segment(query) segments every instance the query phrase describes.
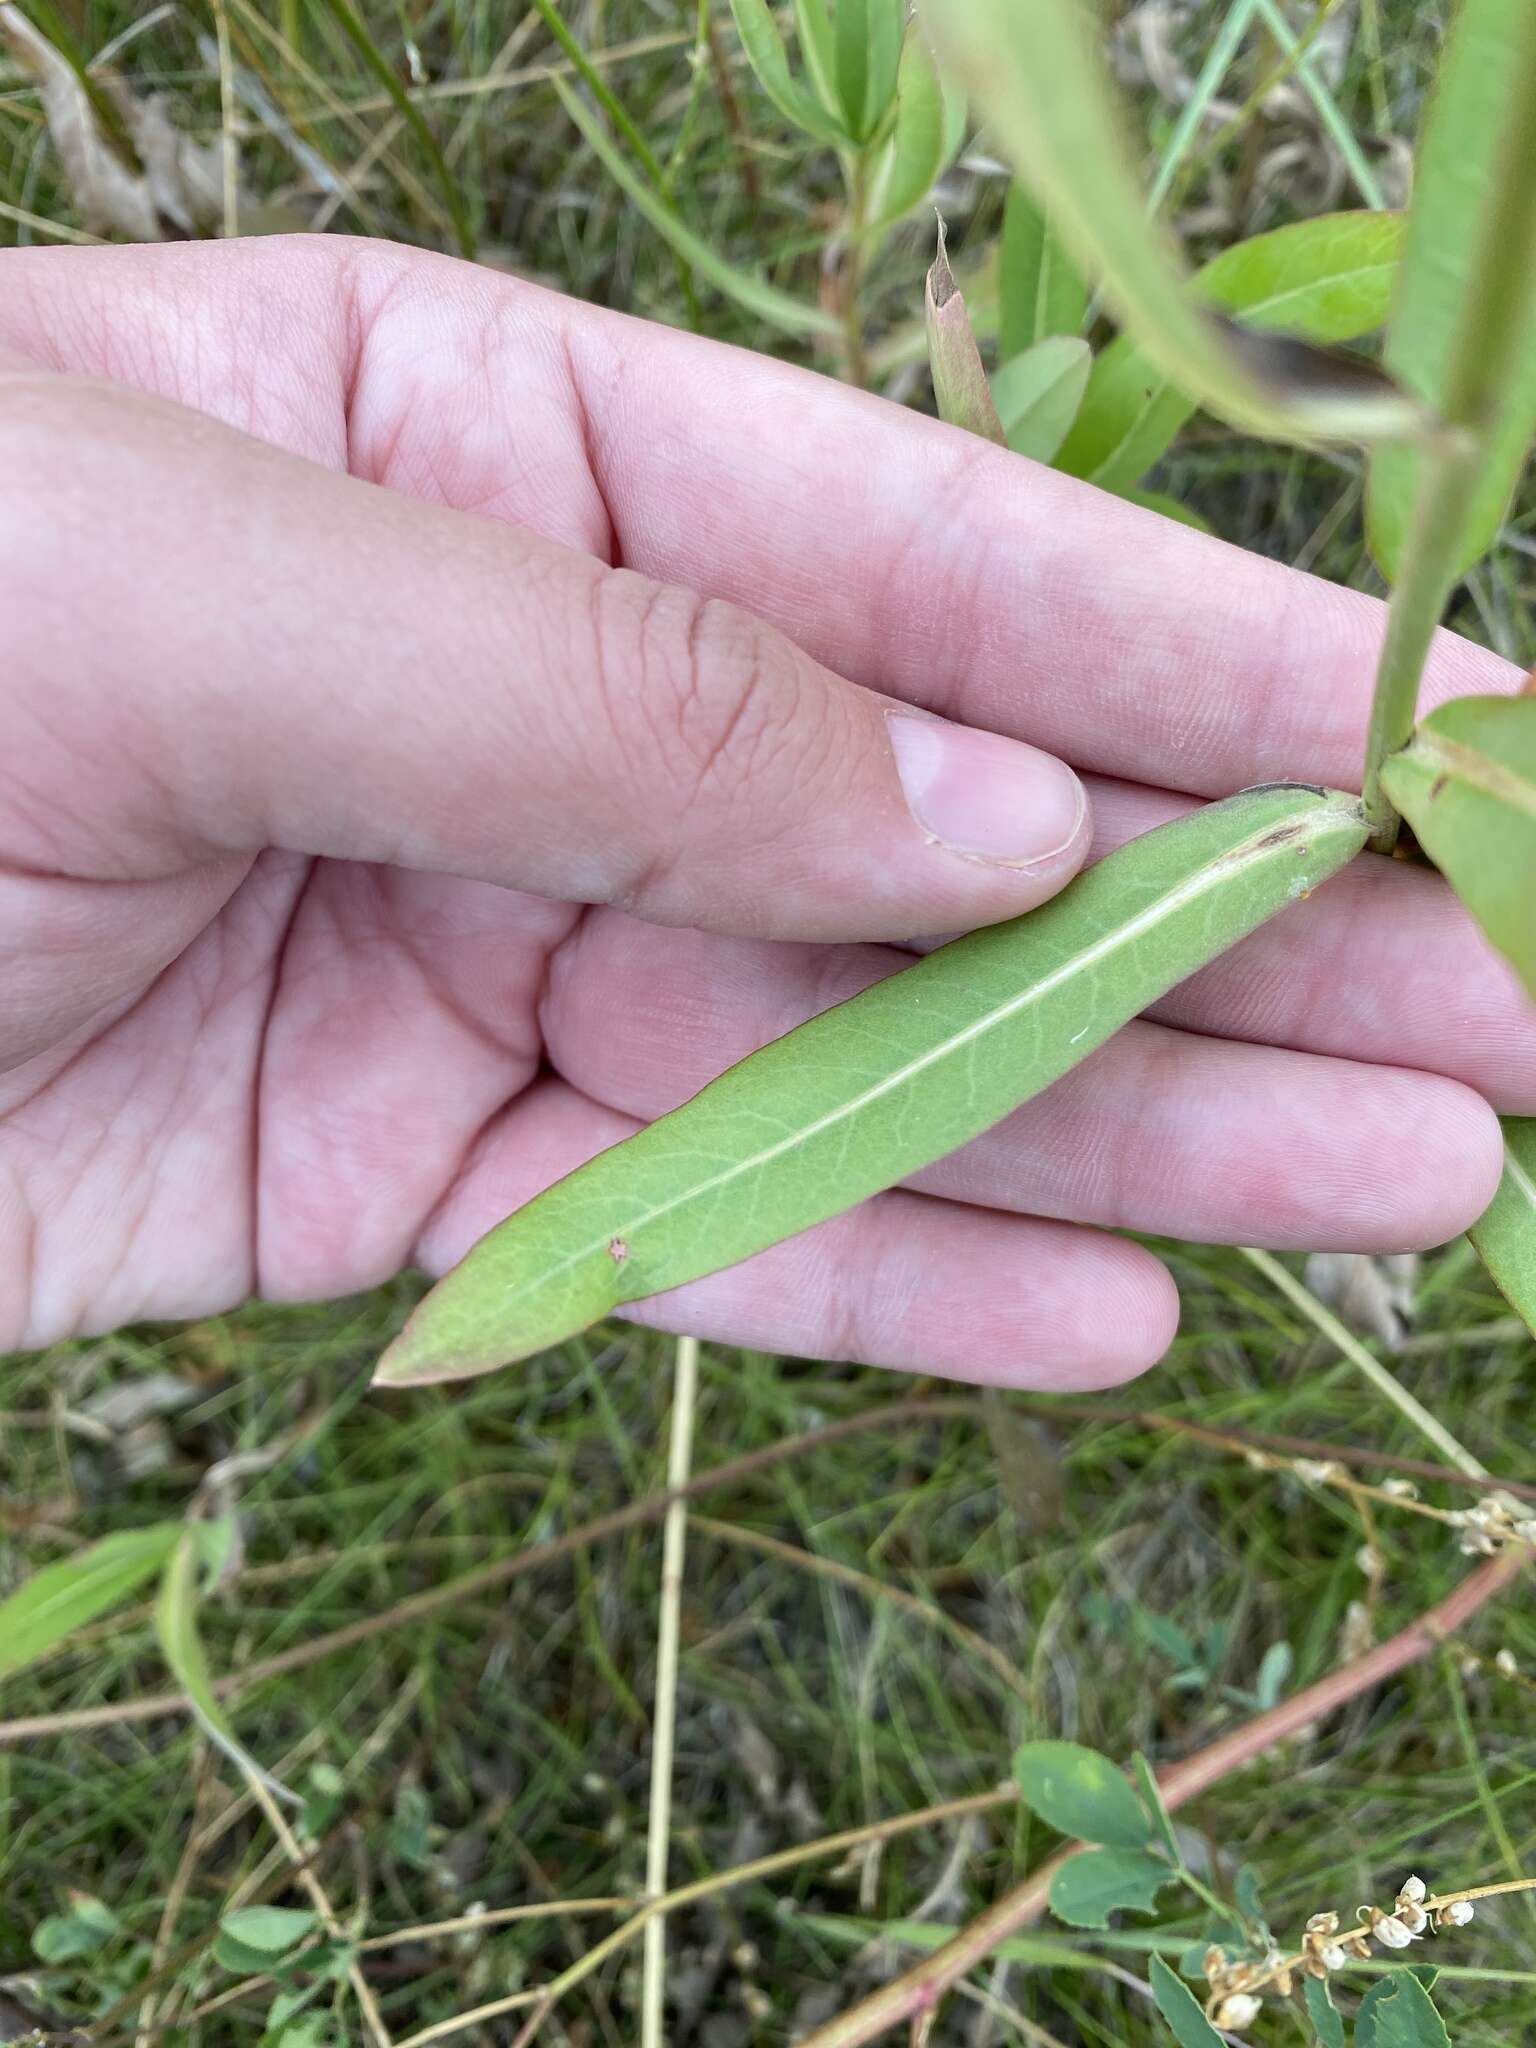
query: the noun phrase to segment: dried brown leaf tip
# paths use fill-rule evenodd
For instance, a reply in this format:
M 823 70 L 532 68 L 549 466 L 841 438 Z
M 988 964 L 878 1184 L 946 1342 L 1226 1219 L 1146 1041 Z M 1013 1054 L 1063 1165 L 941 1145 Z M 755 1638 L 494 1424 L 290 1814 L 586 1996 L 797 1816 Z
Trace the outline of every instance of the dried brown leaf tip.
M 925 321 L 936 404 L 943 421 L 1005 446 L 1006 437 L 995 406 L 965 304 L 948 259 L 944 221 L 939 218 L 936 256 L 926 278 Z
M 172 126 L 162 98 L 136 99 L 110 71 L 92 77 L 120 122 L 136 161 L 130 161 L 120 141 L 109 133 L 96 104 L 73 66 L 13 3 L 0 6 L 0 38 L 36 82 L 48 130 L 82 222 L 94 234 L 120 234 L 134 241 L 157 241 L 192 236 L 216 227 L 223 213 L 223 175 L 221 142 L 198 143 Z

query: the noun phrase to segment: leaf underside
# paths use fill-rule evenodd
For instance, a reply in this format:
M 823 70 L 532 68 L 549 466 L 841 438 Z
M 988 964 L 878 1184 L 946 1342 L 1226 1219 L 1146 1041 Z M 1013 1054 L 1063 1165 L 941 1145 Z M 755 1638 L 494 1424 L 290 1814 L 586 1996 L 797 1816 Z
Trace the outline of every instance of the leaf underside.
M 1479 1256 L 1512 1307 L 1536 1335 L 1536 1118 L 1505 1118 L 1501 1125 L 1504 1142 L 1504 1171 L 1493 1202 L 1469 1234 Z
M 1110 855 L 1033 914 L 961 939 L 748 1057 L 675 1112 L 569 1175 L 489 1234 L 422 1303 L 382 1360 L 377 1378 L 392 1385 L 470 1376 L 559 1343 L 622 1305 L 724 1268 L 847 1209 L 966 1143 L 1063 1074 L 1166 990 L 1345 864 L 1365 841 L 1358 798 L 1277 784 L 1200 809 Z

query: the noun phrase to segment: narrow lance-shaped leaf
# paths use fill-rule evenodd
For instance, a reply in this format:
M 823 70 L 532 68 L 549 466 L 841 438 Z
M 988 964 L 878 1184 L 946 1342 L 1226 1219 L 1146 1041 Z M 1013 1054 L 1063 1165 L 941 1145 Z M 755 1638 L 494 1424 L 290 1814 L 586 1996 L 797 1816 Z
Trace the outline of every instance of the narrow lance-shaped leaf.
M 1502 1293 L 1531 1329 L 1536 1334 L 1536 1118 L 1508 1118 L 1503 1120 L 1504 1170 L 1492 1204 L 1468 1235 Z
M 937 409 L 942 420 L 1005 446 L 1006 441 L 963 299 L 948 262 L 944 224 L 939 220 L 937 253 L 927 276 L 925 288 L 925 316 L 931 372 Z
M 1382 783 L 1393 804 L 1410 821 L 1420 842 L 1479 921 L 1491 941 L 1513 962 L 1531 993 L 1536 996 L 1536 695 L 1509 697 L 1471 696 L 1445 702 L 1420 724 L 1407 748 L 1387 760 Z
M 1158 1892 L 1176 1878 L 1168 1863 L 1144 1851 L 1102 1848 L 1073 1855 L 1056 1870 L 1049 1888 L 1049 1904 L 1057 1917 L 1078 1928 L 1106 1929 L 1110 1912 L 1129 1909 L 1150 1913 L 1156 1910 Z
M 241 1744 L 217 1700 L 197 1624 L 199 1562 L 205 1547 L 195 1526 L 186 1527 L 165 1568 L 156 1607 L 156 1632 L 168 1666 L 190 1701 L 196 1717 L 208 1738 L 248 1776 L 256 1778 L 275 1794 L 297 1807 L 302 1801 L 262 1769 Z
M 1287 332 L 1326 345 L 1354 340 L 1385 324 L 1405 229 L 1401 216 L 1354 211 L 1299 222 L 1250 239 L 1219 253 L 1197 272 L 1192 286 L 1202 300 L 1259 330 Z M 1160 459 L 1198 406 L 1128 333 L 1118 336 L 1095 360 L 1083 403 L 1056 466 L 1123 495 Z
M 686 226 L 669 204 L 637 176 L 578 96 L 557 76 L 550 81 L 569 115 L 618 187 L 670 246 L 705 280 L 766 323 L 793 333 L 838 332 L 837 318 L 810 303 L 794 298 L 750 274 L 738 270 Z
M 1040 211 L 1027 187 L 1015 178 L 1007 194 L 999 253 L 999 345 L 1005 361 L 1052 335 L 1079 336 L 1087 310 L 1088 289 L 1062 246 L 1059 236 Z
M 765 0 L 731 0 L 732 15 L 747 58 L 762 88 L 779 112 L 813 139 L 834 147 L 849 140 L 845 125 L 794 81 L 784 44 Z
M 1149 221 L 1124 137 L 1125 131 L 1099 49 L 1097 15 L 1080 0 L 1034 0 L 1022 11 L 1010 0 L 926 0 L 939 54 L 961 75 L 1040 204 L 1056 224 L 1081 270 L 1099 281 L 1106 298 L 1170 377 L 1211 409 L 1239 425 L 1264 433 L 1363 439 L 1423 431 L 1425 410 L 1381 373 L 1360 362 L 1343 363 L 1301 344 L 1282 350 L 1215 318 L 1189 293 L 1183 260 L 1161 222 Z
M 1060 447 L 1079 408 L 1090 375 L 1092 356 L 1087 341 L 1066 335 L 1049 335 L 1001 366 L 992 378 L 992 395 L 1010 449 L 1042 463 L 1049 463 Z
M 837 89 L 833 25 L 826 0 L 795 0 L 795 19 L 802 58 L 818 97 L 840 130 L 844 127 Z
M 551 1346 L 622 1305 L 728 1266 L 848 1208 L 967 1142 L 1059 1077 L 1173 985 L 1344 865 L 1362 845 L 1364 826 L 1357 798 L 1295 786 L 1268 786 L 1201 809 L 1111 854 L 1026 918 L 970 934 L 750 1056 L 677 1111 L 571 1174 L 488 1235 L 419 1307 L 379 1367 L 384 1382 L 406 1383 L 468 1376 Z
M 1413 202 L 1385 361 L 1403 383 L 1441 411 L 1449 404 L 1458 326 L 1477 255 L 1477 223 L 1486 216 L 1490 192 L 1504 174 L 1514 96 L 1522 88 L 1518 44 L 1528 25 L 1531 0 L 1460 0 L 1444 45 L 1416 153 Z M 1527 286 L 1523 337 L 1511 351 L 1511 375 L 1499 391 L 1479 477 L 1463 512 L 1450 554 L 1450 574 L 1458 577 L 1480 557 L 1496 535 L 1536 426 L 1536 348 L 1529 345 L 1533 302 Z M 1413 448 L 1381 448 L 1371 462 L 1367 497 L 1368 537 L 1382 573 L 1395 580 L 1401 567 L 1408 528 L 1425 463 Z M 1522 252 L 1506 248 L 1506 290 L 1521 291 Z M 1529 178 L 1533 168 L 1528 164 L 1514 173 Z
M 1194 1996 L 1161 1956 L 1154 1954 L 1150 1961 L 1149 1979 L 1157 2007 L 1181 2048 L 1225 2048 L 1223 2038 L 1211 2024 Z
M 835 69 L 839 95 L 849 133 L 859 141 L 874 135 L 888 109 L 895 90 L 905 17 L 904 0 L 838 0 L 834 22 Z
M 34 1573 L 0 1605 L 0 1679 L 20 1671 L 93 1620 L 122 1603 L 160 1571 L 180 1540 L 181 1524 L 173 1523 L 114 1534 Z
M 896 115 L 891 134 L 884 146 L 874 176 L 871 209 L 872 222 L 877 227 L 902 218 L 925 199 L 947 162 L 948 128 L 944 90 L 920 29 L 914 26 L 903 48 L 896 92 Z

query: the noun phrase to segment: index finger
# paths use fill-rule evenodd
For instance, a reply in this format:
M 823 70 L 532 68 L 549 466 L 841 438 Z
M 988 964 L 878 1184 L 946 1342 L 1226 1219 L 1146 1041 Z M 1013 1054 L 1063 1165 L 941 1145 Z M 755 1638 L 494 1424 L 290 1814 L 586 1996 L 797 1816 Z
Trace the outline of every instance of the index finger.
M 1358 788 L 1383 604 L 1229 545 L 945 425 L 806 371 L 586 307 L 560 307 L 595 471 L 627 564 L 732 600 L 772 621 L 831 669 L 961 721 L 1015 734 L 1087 768 L 1211 797 L 1274 778 Z M 1511 666 L 1457 636 L 1438 635 L 1423 700 L 1514 687 Z

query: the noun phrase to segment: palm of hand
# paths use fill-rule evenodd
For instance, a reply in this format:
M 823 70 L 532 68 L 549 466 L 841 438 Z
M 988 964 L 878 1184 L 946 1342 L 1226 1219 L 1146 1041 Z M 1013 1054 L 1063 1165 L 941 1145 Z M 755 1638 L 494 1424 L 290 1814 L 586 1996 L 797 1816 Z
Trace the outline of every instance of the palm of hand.
M 889 949 L 706 935 L 422 865 L 267 851 L 214 857 L 146 842 L 99 861 L 91 832 L 96 786 L 117 764 L 72 746 L 63 781 L 41 735 L 35 789 L 19 774 L 0 890 L 0 939 L 16 998 L 0 1014 L 29 1053 L 0 1077 L 0 1273 L 25 1276 L 0 1315 L 0 1347 L 143 1316 L 209 1312 L 258 1289 L 279 1297 L 343 1293 L 417 1261 L 439 1268 L 534 1189 L 679 1099 L 751 1047 L 901 962 Z M 644 1311 L 665 1323 L 777 1346 L 1055 1382 L 1113 1379 L 1150 1361 L 1171 1334 L 1171 1291 L 1151 1255 L 1080 1222 L 1288 1243 L 1390 1246 L 1448 1235 L 1487 1194 L 1496 1154 L 1491 1118 L 1466 1083 L 1510 1107 L 1536 1109 L 1536 1044 L 1514 988 L 1429 876 L 1366 870 L 1244 948 L 988 1139 L 838 1224 Z M 445 307 L 436 266 L 423 275 L 398 256 L 361 260 L 362 286 L 332 251 L 309 248 L 275 266 L 260 255 L 188 273 L 173 310 L 146 262 L 19 305 L 0 342 L 187 404 L 316 464 L 481 517 L 526 526 L 607 562 L 620 552 L 591 456 L 594 425 L 551 341 L 550 303 L 479 279 Z M 714 579 L 851 672 L 856 657 L 800 589 L 771 603 L 768 576 L 733 559 Z M 1094 708 L 1045 716 L 1044 743 L 1092 768 L 1127 771 Z M 1106 780 L 1094 789 L 1098 817 L 1121 837 L 1186 799 Z M 1354 721 L 1323 709 L 1292 772 L 1344 776 Z M 1439 988 L 1403 996 L 1431 944 L 1444 959 Z M 608 351 L 610 417 L 625 416 L 623 355 Z M 456 796 L 423 768 L 423 807 L 451 811 Z M 423 702 L 447 702 L 451 678 L 422 674 Z M 1075 715 L 1097 729 L 1076 748 L 1061 724 Z M 1132 728 L 1125 754 L 1161 762 Z M 1391 907 L 1362 937 L 1365 907 Z M 251 265 L 276 288 L 253 296 Z

